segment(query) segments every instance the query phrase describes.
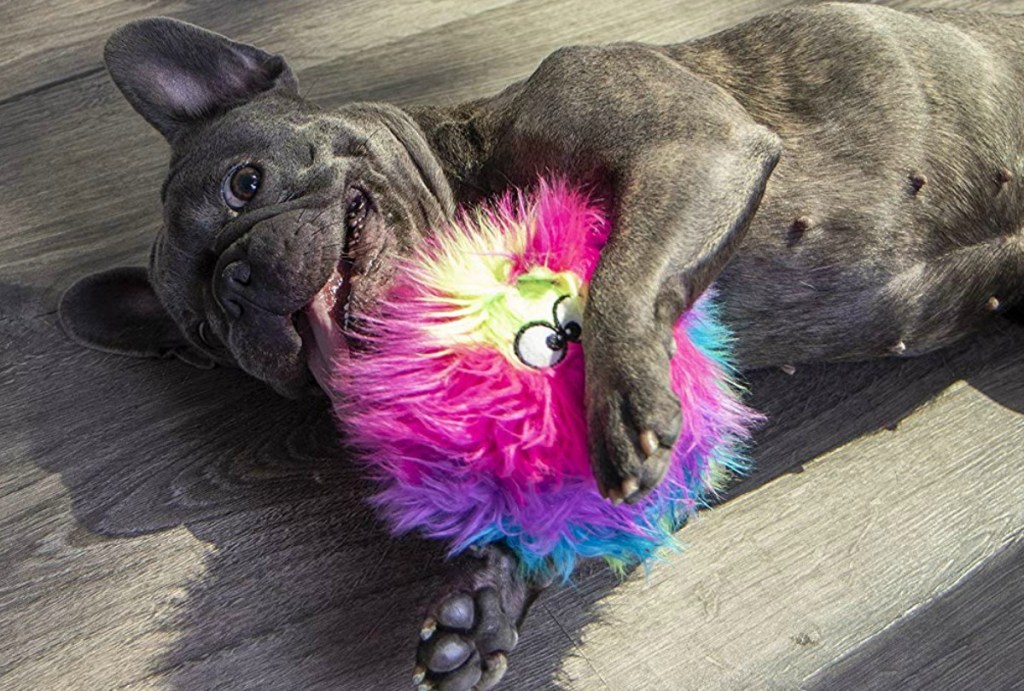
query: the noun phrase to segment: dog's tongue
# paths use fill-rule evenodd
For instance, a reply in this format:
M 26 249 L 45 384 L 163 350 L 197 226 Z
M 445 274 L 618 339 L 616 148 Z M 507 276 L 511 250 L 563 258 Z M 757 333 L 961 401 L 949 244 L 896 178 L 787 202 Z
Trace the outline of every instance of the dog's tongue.
M 336 268 L 331 277 L 314 297 L 305 310 L 314 338 L 314 343 L 309 356 L 309 366 L 312 373 L 324 391 L 330 394 L 332 390 L 330 384 L 337 360 L 348 355 L 348 346 L 343 331 L 336 318 L 339 299 L 347 299 L 348 287 L 345 278 Z

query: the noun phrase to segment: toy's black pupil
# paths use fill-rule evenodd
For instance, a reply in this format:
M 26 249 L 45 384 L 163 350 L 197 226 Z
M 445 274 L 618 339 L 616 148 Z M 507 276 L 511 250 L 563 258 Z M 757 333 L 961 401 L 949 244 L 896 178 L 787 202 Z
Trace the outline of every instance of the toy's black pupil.
M 580 340 L 582 328 L 577 322 L 570 322 L 564 325 L 563 330 L 567 339 L 574 342 Z
M 546 340 L 546 344 L 550 350 L 559 350 L 563 348 L 565 344 L 564 338 L 561 334 L 556 332 L 548 336 Z
M 256 168 L 249 166 L 245 166 L 234 173 L 231 180 L 231 188 L 232 194 L 240 200 L 245 201 L 250 201 L 258 191 L 260 183 L 260 173 Z

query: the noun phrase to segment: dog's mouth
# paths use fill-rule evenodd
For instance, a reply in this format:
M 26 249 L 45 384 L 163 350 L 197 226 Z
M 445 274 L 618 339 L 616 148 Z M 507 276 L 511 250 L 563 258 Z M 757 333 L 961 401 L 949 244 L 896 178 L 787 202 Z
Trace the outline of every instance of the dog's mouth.
M 305 346 L 308 367 L 322 389 L 328 393 L 332 390 L 331 379 L 339 361 L 347 358 L 352 348 L 350 341 L 353 304 L 353 286 L 373 268 L 383 248 L 381 229 L 376 227 L 380 220 L 375 218 L 348 230 L 339 261 L 326 281 L 302 310 L 293 316 L 293 322 Z
M 322 389 L 329 390 L 331 374 L 338 359 L 346 357 L 349 349 L 344 327 L 348 320 L 348 312 L 350 308 L 352 269 L 351 261 L 344 260 L 334 269 L 329 279 L 313 297 L 309 304 L 295 317 L 296 327 L 308 349 L 308 366 Z

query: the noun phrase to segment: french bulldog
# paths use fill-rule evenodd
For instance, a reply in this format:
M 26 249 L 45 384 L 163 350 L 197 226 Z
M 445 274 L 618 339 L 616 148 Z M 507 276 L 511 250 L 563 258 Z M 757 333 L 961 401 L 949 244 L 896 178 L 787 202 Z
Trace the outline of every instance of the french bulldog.
M 162 189 L 165 220 L 153 244 L 148 268 L 120 268 L 81 279 L 63 297 L 59 314 L 70 337 L 92 347 L 139 356 L 176 355 L 194 364 L 238 366 L 286 396 L 304 396 L 318 388 L 311 374 L 324 356 L 310 336 L 311 319 L 329 324 L 331 349 L 345 354 L 350 314 L 370 307 L 394 277 L 396 263 L 456 210 L 553 170 L 610 198 L 614 228 L 597 269 L 585 311 L 586 401 L 593 470 L 600 490 L 612 502 L 635 502 L 660 481 L 678 428 L 678 408 L 667 381 L 671 324 L 714 282 L 724 318 L 736 336 L 736 357 L 743 368 L 920 354 L 951 343 L 1018 303 L 1024 286 L 1024 18 L 953 12 L 900 12 L 869 5 L 829 4 L 768 14 L 717 34 L 673 45 L 620 44 L 564 47 L 546 58 L 531 76 L 488 98 L 448 107 L 401 108 L 381 103 L 352 103 L 328 111 L 303 98 L 284 58 L 179 21 L 158 17 L 128 24 L 111 35 L 104 54 L 110 76 L 132 106 L 165 137 L 171 148 L 170 169 Z M 427 689 L 491 688 L 502 678 L 528 606 L 543 584 L 523 582 L 510 555 L 493 546 L 466 560 L 423 624 L 413 682 Z

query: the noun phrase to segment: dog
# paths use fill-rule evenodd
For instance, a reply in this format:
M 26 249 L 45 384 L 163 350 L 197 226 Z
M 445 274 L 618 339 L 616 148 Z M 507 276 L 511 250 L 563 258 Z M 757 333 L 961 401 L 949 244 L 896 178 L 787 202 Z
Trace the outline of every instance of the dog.
M 309 332 L 309 306 L 331 280 L 342 287 L 325 298 L 339 349 L 344 350 L 347 316 L 373 304 L 393 278 L 396 263 L 457 209 L 554 171 L 611 199 L 614 229 L 594 277 L 584 316 L 587 415 L 593 469 L 601 492 L 612 502 L 635 502 L 660 481 L 679 425 L 678 406 L 666 383 L 672 323 L 714 282 L 743 368 L 918 354 L 950 344 L 1020 302 L 1024 288 L 1024 101 L 1024 18 L 953 12 L 903 12 L 867 5 L 829 4 L 768 14 L 708 37 L 673 45 L 621 44 L 565 47 L 547 57 L 531 76 L 492 97 L 448 107 L 400 108 L 380 103 L 355 103 L 326 111 L 300 96 L 295 77 L 283 58 L 175 20 L 156 18 L 131 23 L 112 34 L 104 51 L 109 74 L 132 106 L 168 140 L 173 155 L 162 191 L 164 223 L 153 244 L 148 268 L 119 268 L 84 278 L 63 296 L 59 315 L 70 336 L 91 347 L 138 356 L 176 355 L 196 365 L 237 365 L 288 397 L 316 391 L 309 364 L 319 358 Z M 523 582 L 510 555 L 493 546 L 472 557 L 432 606 L 421 633 L 414 683 L 426 688 L 490 688 L 501 679 L 527 609 L 543 584 Z

